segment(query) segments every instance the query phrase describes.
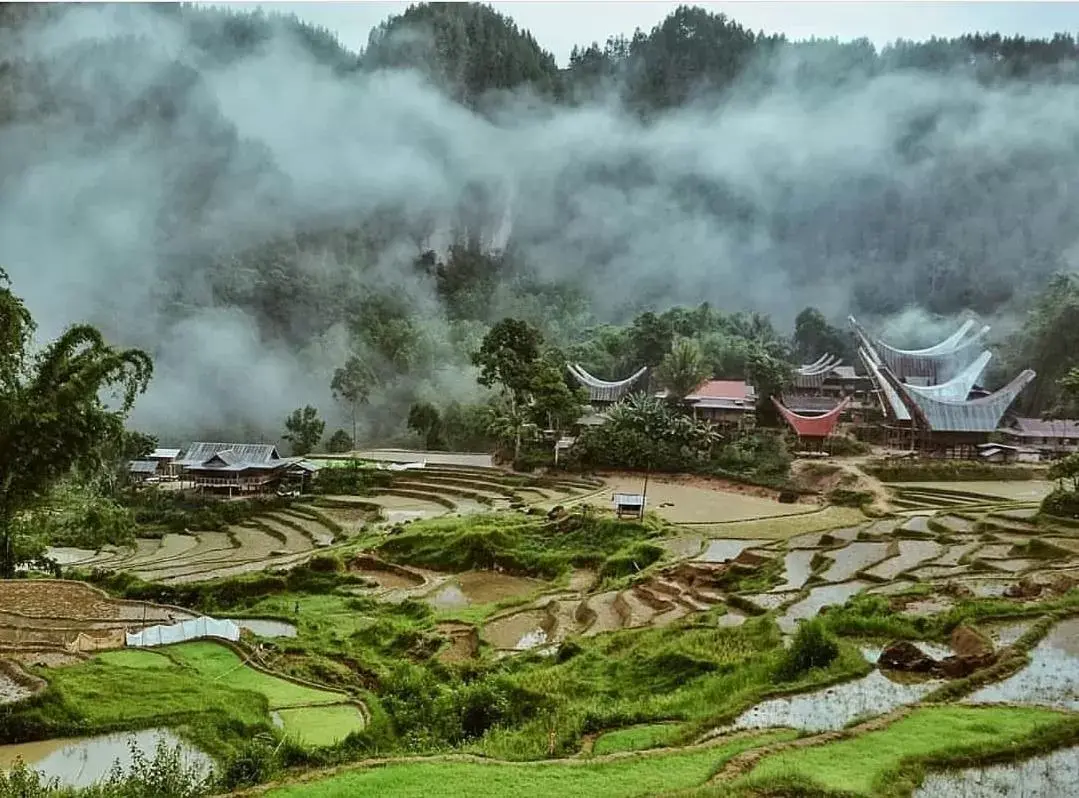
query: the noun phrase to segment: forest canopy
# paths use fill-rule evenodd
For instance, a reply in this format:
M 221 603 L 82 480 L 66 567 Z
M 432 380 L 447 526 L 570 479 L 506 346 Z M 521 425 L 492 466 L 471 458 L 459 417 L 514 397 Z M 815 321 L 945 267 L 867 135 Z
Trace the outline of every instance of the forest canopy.
M 1021 401 L 1034 414 L 1058 405 L 1057 380 L 1079 363 L 1079 349 L 1057 334 L 1076 307 L 1072 255 L 1076 245 L 1079 46 L 1068 33 L 1041 40 L 985 34 L 875 47 L 866 40 L 793 41 L 748 30 L 734 19 L 696 7 L 679 6 L 650 31 L 616 32 L 604 43 L 581 42 L 563 68 L 528 31 L 486 5 L 415 4 L 375 28 L 363 52 L 351 52 L 330 32 L 287 16 L 186 5 L 120 6 L 2 5 L 0 20 L 0 253 L 46 334 L 56 335 L 75 318 L 86 319 L 119 345 L 147 348 L 158 376 L 133 411 L 133 422 L 163 439 L 280 436 L 282 422 L 295 408 L 316 407 L 333 430 L 360 441 L 411 442 L 433 435 L 430 422 L 408 424 L 411 407 L 427 404 L 439 413 L 439 440 L 462 445 L 482 439 L 481 407 L 497 394 L 479 385 L 471 355 L 496 322 L 512 317 L 535 327 L 548 345 L 605 379 L 624 378 L 643 365 L 659 367 L 677 347 L 682 372 L 781 384 L 788 367 L 828 349 L 853 360 L 843 319 L 852 312 L 898 345 L 927 345 L 972 312 L 996 324 L 991 382 L 1029 365 L 1042 375 Z

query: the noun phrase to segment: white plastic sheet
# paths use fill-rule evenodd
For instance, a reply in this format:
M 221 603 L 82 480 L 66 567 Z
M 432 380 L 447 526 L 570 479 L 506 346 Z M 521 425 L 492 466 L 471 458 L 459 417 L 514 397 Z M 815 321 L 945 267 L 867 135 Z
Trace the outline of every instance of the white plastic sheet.
M 126 635 L 126 646 L 131 647 L 149 647 L 172 644 L 203 637 L 214 637 L 237 641 L 240 637 L 240 628 L 232 621 L 215 619 L 208 617 L 199 617 L 168 625 L 156 625 Z

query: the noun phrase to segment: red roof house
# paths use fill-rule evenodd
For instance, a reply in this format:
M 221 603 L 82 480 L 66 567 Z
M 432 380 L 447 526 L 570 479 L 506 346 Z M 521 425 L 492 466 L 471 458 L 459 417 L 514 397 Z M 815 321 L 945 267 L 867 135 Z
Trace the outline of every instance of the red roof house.
M 845 399 L 833 409 L 820 415 L 810 416 L 799 414 L 786 408 L 778 399 L 772 396 L 772 401 L 779 413 L 797 435 L 803 439 L 825 439 L 833 433 L 842 413 L 850 402 L 850 398 Z

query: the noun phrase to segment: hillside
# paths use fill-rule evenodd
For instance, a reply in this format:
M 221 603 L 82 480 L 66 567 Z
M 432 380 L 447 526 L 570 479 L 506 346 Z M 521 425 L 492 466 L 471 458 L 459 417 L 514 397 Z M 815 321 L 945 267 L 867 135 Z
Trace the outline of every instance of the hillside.
M 797 313 L 811 305 L 835 326 L 851 311 L 913 346 L 928 342 L 959 313 L 997 319 L 1000 374 L 1031 364 L 1042 377 L 1024 400 L 1033 413 L 1055 401 L 1054 378 L 1076 359 L 1075 327 L 1057 324 L 1079 307 L 1079 289 L 1060 283 L 1037 305 L 1053 274 L 1070 269 L 1075 239 L 1076 42 L 1065 34 L 1046 41 L 984 35 L 874 48 L 866 42 L 796 42 L 755 34 L 721 15 L 682 6 L 650 32 L 617 32 L 603 45 L 583 43 L 563 70 L 530 34 L 485 6 L 416 6 L 377 27 L 365 53 L 350 53 L 329 32 L 274 15 L 230 13 L 194 6 L 3 6 L 0 17 L 0 258 L 48 336 L 77 318 L 98 325 L 111 341 L 148 348 L 157 366 L 151 390 L 137 405 L 133 422 L 163 438 L 275 438 L 293 407 L 315 404 L 336 428 L 349 418 L 329 390 L 332 373 L 354 354 L 370 367 L 370 401 L 360 420 L 362 438 L 383 443 L 410 440 L 404 421 L 416 399 L 467 410 L 480 395 L 467 357 L 489 325 L 506 315 L 526 319 L 605 379 L 621 378 L 647 359 L 649 312 L 708 301 L 718 311 L 762 314 L 768 335 L 737 331 L 751 316 L 679 333 L 702 338 L 717 376 L 746 375 L 746 340 L 785 340 Z

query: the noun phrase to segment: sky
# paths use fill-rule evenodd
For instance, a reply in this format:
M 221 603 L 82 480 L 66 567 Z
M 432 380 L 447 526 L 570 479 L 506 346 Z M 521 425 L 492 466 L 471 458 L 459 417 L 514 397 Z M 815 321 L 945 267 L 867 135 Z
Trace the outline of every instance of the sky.
M 752 30 L 784 34 L 793 39 L 837 37 L 846 40 L 866 36 L 879 47 L 898 38 L 921 40 L 934 36 L 949 37 L 981 31 L 1042 37 L 1058 32 L 1079 32 L 1079 2 L 937 2 L 930 0 L 839 2 L 743 0 L 736 2 L 693 2 L 715 12 L 722 12 Z M 676 7 L 676 2 L 609 0 L 526 0 L 522 2 L 490 2 L 496 10 L 513 18 L 519 26 L 530 30 L 542 47 L 552 52 L 561 66 L 566 66 L 572 46 L 605 41 L 609 34 L 631 34 L 637 26 L 648 31 Z M 373 2 L 328 2 L 222 3 L 213 5 L 248 7 L 254 5 L 296 15 L 306 21 L 333 30 L 344 45 L 355 50 L 365 46 L 370 30 L 391 14 L 403 12 L 410 3 L 377 1 Z

